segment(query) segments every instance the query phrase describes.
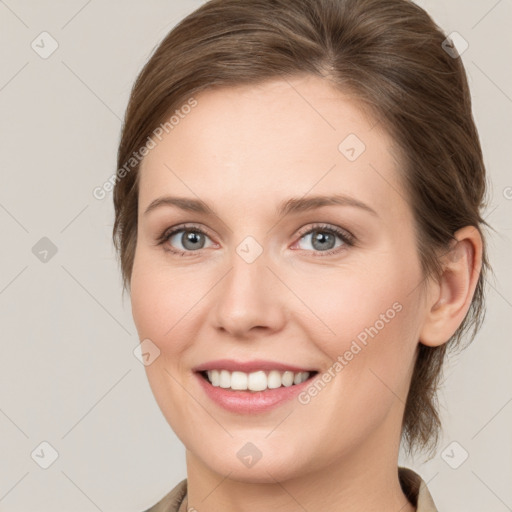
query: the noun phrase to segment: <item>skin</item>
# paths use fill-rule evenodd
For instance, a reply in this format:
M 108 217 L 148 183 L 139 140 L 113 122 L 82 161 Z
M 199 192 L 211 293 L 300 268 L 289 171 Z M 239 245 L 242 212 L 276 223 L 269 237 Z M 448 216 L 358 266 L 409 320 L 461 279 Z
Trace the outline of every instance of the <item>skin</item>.
M 468 226 L 455 233 L 459 242 L 444 260 L 445 273 L 439 282 L 427 281 L 426 289 L 418 285 L 423 279 L 414 236 L 415 225 L 392 153 L 392 139 L 353 100 L 319 77 L 303 76 L 290 80 L 274 80 L 258 86 L 233 87 L 204 91 L 196 96 L 198 105 L 145 156 L 140 172 L 138 238 L 131 282 L 132 314 L 141 340 L 148 338 L 160 349 L 160 356 L 145 369 L 160 410 L 187 449 L 188 506 L 200 511 L 293 511 L 297 510 L 407 512 L 415 510 L 400 490 L 397 469 L 401 422 L 419 342 L 434 346 L 445 343 L 461 323 L 469 307 L 477 281 L 481 255 L 481 241 L 477 230 Z M 220 357 L 238 360 L 265 359 L 327 371 L 364 329 L 372 326 L 397 302 L 402 308 L 307 405 L 294 399 L 271 411 L 251 416 L 225 411 L 204 394 L 191 368 Z M 277 205 L 287 198 L 335 193 L 347 194 L 373 208 L 377 216 L 354 206 L 331 205 L 282 217 L 276 214 Z M 330 247 L 341 252 L 326 256 L 307 231 L 320 222 L 349 231 L 357 241 L 351 247 L 336 236 Z M 183 257 L 164 248 L 186 251 L 181 232 L 159 246 L 156 241 L 166 229 L 190 222 L 208 233 Z M 144 214 L 152 200 L 167 195 L 199 199 L 208 203 L 216 215 L 210 216 L 166 205 Z M 337 147 L 351 132 L 364 142 L 366 149 L 355 161 L 349 161 Z M 248 235 L 254 238 L 264 251 L 253 263 L 246 262 L 235 250 Z M 241 463 L 236 453 L 249 441 L 258 447 L 263 457 L 250 468 Z

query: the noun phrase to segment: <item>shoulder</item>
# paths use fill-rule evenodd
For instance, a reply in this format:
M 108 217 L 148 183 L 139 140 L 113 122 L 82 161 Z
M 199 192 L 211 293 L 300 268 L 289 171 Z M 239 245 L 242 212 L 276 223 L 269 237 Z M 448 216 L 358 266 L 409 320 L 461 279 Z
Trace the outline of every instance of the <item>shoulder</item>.
M 413 505 L 417 507 L 417 512 L 438 512 L 435 504 L 426 484 L 419 474 L 408 468 L 402 467 L 398 468 L 400 484 L 404 493 Z
M 185 509 L 180 505 L 184 505 L 184 499 L 187 493 L 187 479 L 184 479 L 178 484 L 167 494 L 163 498 L 150 508 L 143 512 L 181 512 Z

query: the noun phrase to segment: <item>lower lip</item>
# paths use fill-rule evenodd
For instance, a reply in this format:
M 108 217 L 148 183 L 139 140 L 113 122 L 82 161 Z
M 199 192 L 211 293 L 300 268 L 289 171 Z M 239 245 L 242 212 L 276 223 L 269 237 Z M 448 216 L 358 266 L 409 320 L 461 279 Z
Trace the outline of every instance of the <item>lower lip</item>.
M 281 405 L 297 396 L 302 391 L 309 386 L 316 375 L 299 384 L 286 387 L 282 386 L 278 388 L 255 392 L 251 391 L 237 391 L 214 386 L 199 373 L 195 373 L 196 378 L 198 379 L 201 386 L 209 398 L 217 404 L 230 412 L 246 414 L 255 414 L 269 411 Z

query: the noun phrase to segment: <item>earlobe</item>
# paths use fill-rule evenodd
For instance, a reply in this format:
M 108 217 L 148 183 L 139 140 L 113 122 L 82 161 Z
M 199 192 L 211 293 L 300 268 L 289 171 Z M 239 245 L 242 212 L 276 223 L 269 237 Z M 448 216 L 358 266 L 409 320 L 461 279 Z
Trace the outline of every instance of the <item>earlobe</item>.
M 432 283 L 429 295 L 430 300 L 426 305 L 425 320 L 420 335 L 420 342 L 425 345 L 433 347 L 442 345 L 450 339 L 463 321 L 469 309 L 480 274 L 482 251 L 482 239 L 478 230 L 473 226 L 467 226 L 456 231 L 450 250 L 442 259 L 443 272 L 438 282 Z

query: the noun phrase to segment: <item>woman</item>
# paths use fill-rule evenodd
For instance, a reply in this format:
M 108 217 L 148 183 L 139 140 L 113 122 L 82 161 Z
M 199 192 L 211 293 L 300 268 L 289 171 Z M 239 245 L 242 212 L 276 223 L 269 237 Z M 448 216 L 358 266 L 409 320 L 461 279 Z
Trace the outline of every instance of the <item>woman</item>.
M 160 44 L 140 74 L 132 91 L 118 152 L 114 236 L 138 334 L 147 352 L 146 373 L 161 411 L 186 448 L 187 477 L 149 511 L 374 511 L 429 512 L 437 510 L 424 481 L 412 470 L 398 467 L 398 449 L 435 451 L 440 426 L 435 397 L 446 349 L 458 345 L 471 326 L 475 334 L 483 315 L 483 280 L 488 266 L 480 212 L 484 206 L 485 170 L 463 65 L 452 44 L 422 9 L 406 0 L 210 0 L 178 24 Z

